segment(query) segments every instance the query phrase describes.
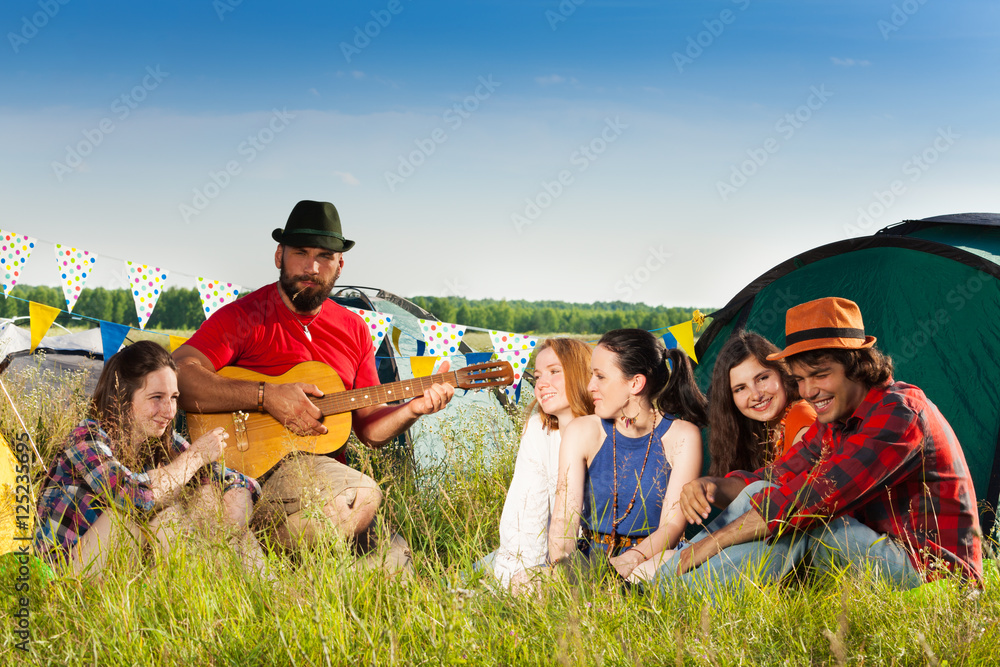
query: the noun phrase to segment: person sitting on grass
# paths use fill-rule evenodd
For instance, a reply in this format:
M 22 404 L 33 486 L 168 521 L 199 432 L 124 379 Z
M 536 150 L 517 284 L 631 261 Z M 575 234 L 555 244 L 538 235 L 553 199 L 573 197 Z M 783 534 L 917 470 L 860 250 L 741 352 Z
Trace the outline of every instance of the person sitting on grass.
M 499 527 L 500 541 L 498 549 L 483 560 L 481 564 L 492 567 L 492 572 L 501 585 L 517 587 L 525 582 L 525 570 L 544 564 L 548 555 L 547 535 L 555 497 L 561 435 L 572 420 L 594 412 L 593 400 L 587 388 L 590 371 L 591 348 L 582 341 L 565 338 L 553 338 L 544 340 L 536 351 L 534 368 L 535 382 L 534 392 L 535 398 L 528 411 L 529 415 L 522 434 L 511 482 L 507 492 Z
M 152 341 L 140 341 L 123 349 L 106 362 L 92 398 L 90 414 L 72 433 L 49 467 L 45 486 L 38 500 L 38 525 L 34 542 L 36 555 L 68 565 L 74 573 L 100 577 L 113 550 L 122 549 L 133 559 L 148 545 L 161 555 L 169 552 L 179 534 L 198 526 L 202 531 L 227 533 L 248 568 L 262 573 L 264 554 L 248 528 L 253 499 L 261 491 L 255 480 L 222 467 L 218 462 L 226 449 L 226 432 L 219 427 L 190 444 L 172 429 L 178 398 L 176 366 L 167 350 Z
M 876 339 L 866 335 L 859 306 L 846 299 L 829 297 L 790 308 L 786 317 L 786 348 L 768 359 L 786 359 L 801 396 L 815 408 L 818 421 L 802 442 L 769 466 L 753 472 L 737 471 L 724 478 L 701 478 L 687 487 L 680 500 L 683 513 L 691 523 L 702 523 L 712 504 L 728 507 L 686 548 L 677 552 L 657 573 L 656 581 L 665 589 L 679 582 L 699 589 L 742 584 L 753 576 L 755 583 L 778 580 L 807 559 L 821 572 L 853 567 L 905 590 L 952 572 L 964 579 L 981 584 L 983 571 L 981 536 L 975 491 L 961 446 L 946 419 L 918 386 L 892 380 L 893 360 L 873 347 Z
M 778 348 L 760 334 L 740 330 L 732 335 L 719 352 L 713 370 L 709 394 L 708 418 L 710 431 L 709 442 L 710 467 L 709 476 L 721 477 L 734 470 L 756 470 L 773 462 L 801 440 L 816 418 L 816 412 L 807 401 L 799 400 L 796 387 L 783 360 L 769 360 L 768 356 L 779 352 Z
M 555 563 L 572 556 L 579 550 L 585 561 L 599 565 L 606 558 L 621 577 L 627 577 L 644 564 L 640 572 L 653 573 L 663 554 L 676 545 L 685 530 L 685 520 L 677 505 L 683 486 L 699 474 L 702 462 L 702 444 L 698 426 L 705 423 L 706 400 L 695 384 L 690 361 L 681 350 L 667 350 L 651 333 L 634 328 L 606 332 L 592 355 L 592 376 L 588 387 L 594 399 L 595 415 L 577 418 L 565 430 L 560 455 L 556 502 L 549 533 L 549 559 Z M 582 522 L 584 539 L 576 540 Z

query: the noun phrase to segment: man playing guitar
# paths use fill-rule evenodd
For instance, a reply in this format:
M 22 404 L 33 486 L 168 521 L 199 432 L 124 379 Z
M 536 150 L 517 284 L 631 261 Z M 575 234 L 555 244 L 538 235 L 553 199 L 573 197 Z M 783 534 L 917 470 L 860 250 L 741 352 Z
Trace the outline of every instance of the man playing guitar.
M 303 200 L 294 207 L 284 229 L 275 229 L 271 236 L 278 242 L 274 263 L 280 272 L 279 280 L 219 309 L 174 355 L 179 371 L 180 405 L 189 412 L 265 412 L 299 436 L 323 436 L 327 431 L 321 410 L 309 397 L 324 396 L 316 385 L 303 382 L 258 382 L 231 378 L 217 373 L 222 367 L 236 366 L 270 376 L 282 375 L 301 362 L 320 361 L 333 368 L 347 390 L 379 385 L 370 335 L 362 319 L 328 299 L 343 266 L 343 254 L 355 244 L 343 237 L 338 211 L 329 203 Z M 383 495 L 373 479 L 345 465 L 342 448 L 336 458 L 306 454 L 289 455 L 263 480 L 263 495 L 256 512 L 269 518 L 274 538 L 287 547 L 310 546 L 330 527 L 354 539 L 361 552 L 369 550 L 374 540 L 373 523 Z M 361 442 L 379 448 L 410 427 L 420 416 L 441 411 L 455 394 L 451 384 L 434 384 L 408 403 L 361 408 L 351 413 L 351 426 Z M 406 564 L 409 558 L 406 543 L 398 534 L 392 541 L 385 565 L 391 571 Z

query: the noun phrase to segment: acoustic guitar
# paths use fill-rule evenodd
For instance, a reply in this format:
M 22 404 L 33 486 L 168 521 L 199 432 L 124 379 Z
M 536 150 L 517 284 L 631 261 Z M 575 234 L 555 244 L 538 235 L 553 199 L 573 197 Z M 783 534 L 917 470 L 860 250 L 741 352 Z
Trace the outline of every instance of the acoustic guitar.
M 187 418 L 191 441 L 218 427 L 224 427 L 229 434 L 229 444 L 225 457 L 225 466 L 252 477 L 258 477 L 272 468 L 289 452 L 299 451 L 317 454 L 328 454 L 343 447 L 352 431 L 352 410 L 420 396 L 433 384 L 444 383 L 463 389 L 480 389 L 510 385 L 513 381 L 513 369 L 506 361 L 489 362 L 465 367 L 452 372 L 345 391 L 343 383 L 335 371 L 322 362 L 308 361 L 299 364 L 280 376 L 271 376 L 233 366 L 221 368 L 218 373 L 224 377 L 255 382 L 284 383 L 302 382 L 314 384 L 324 393 L 324 397 L 308 397 L 322 411 L 328 432 L 318 436 L 297 436 L 268 413 L 245 412 L 203 413 L 188 412 Z

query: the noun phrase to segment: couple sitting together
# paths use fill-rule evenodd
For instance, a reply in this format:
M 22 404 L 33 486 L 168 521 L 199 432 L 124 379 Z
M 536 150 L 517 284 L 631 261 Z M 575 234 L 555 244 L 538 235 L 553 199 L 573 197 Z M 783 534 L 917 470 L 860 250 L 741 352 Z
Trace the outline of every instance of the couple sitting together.
M 977 585 L 982 581 L 981 537 L 975 493 L 962 449 L 948 422 L 918 387 L 893 380 L 891 359 L 877 350 L 855 302 L 831 296 L 794 307 L 787 312 L 785 350 L 780 350 L 757 334 L 737 331 L 721 350 L 714 367 L 707 410 L 710 429 L 711 476 L 700 478 L 702 447 L 698 426 L 705 425 L 705 399 L 694 383 L 689 359 L 677 350 L 666 351 L 653 335 L 636 329 L 608 332 L 590 356 L 587 345 L 564 339 L 546 340 L 536 357 L 536 410 L 528 420 L 500 524 L 500 548 L 487 560 L 500 583 L 516 591 L 533 585 L 565 563 L 576 573 L 612 569 L 626 580 L 667 589 L 678 586 L 703 589 L 776 581 L 807 563 L 819 572 L 855 567 L 905 590 L 951 572 Z M 703 526 L 688 545 L 681 538 L 689 523 Z M 706 525 L 714 506 L 723 512 Z

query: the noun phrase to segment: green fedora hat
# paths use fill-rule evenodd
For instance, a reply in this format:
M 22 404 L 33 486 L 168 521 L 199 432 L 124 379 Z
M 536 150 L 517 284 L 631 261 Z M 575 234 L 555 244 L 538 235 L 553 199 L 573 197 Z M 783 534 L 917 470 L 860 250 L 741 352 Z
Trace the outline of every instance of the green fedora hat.
M 347 239 L 343 236 L 339 214 L 332 203 L 304 200 L 297 203 L 289 216 L 284 229 L 275 229 L 272 233 L 272 238 L 279 243 L 295 247 L 319 247 L 338 252 L 344 252 L 352 248 L 356 242 Z

